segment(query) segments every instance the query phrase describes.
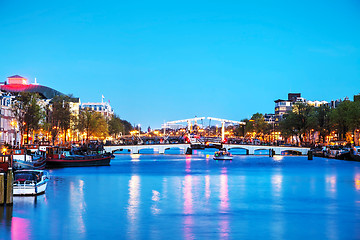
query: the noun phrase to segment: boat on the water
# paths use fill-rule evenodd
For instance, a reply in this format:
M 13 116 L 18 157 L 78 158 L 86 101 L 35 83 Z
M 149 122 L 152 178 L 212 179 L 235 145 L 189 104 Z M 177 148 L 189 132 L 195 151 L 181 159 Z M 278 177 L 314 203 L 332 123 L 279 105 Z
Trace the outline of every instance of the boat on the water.
M 10 167 L 11 169 L 12 165 L 12 156 L 7 154 L 3 155 L 5 154 L 0 154 L 0 173 L 3 172 L 7 172 Z
M 103 146 L 97 146 L 99 147 L 83 148 L 71 148 L 55 147 L 51 147 L 47 148 L 47 153 L 46 151 L 47 158 L 46 167 L 51 168 L 74 167 L 102 166 L 106 166 L 110 165 L 110 161 L 112 156 L 111 154 L 104 151 Z
M 45 169 L 46 164 L 46 160 L 45 153 L 38 150 L 31 150 L 24 148 L 20 149 L 9 149 L 9 155 L 10 153 L 13 157 L 13 169 L 15 170 L 28 169 L 37 169 L 42 170 L 40 169 Z
M 230 153 L 225 150 L 221 150 L 216 152 L 215 152 L 214 156 L 214 160 L 232 160 L 233 158 L 234 157 L 230 154 L 232 153 Z
M 328 158 L 332 158 L 346 160 L 350 159 L 350 149 L 347 147 L 346 147 L 339 145 L 336 145 L 332 146 L 328 146 L 324 147 L 323 152 L 324 152 L 323 156 Z
M 47 172 L 43 170 L 19 170 L 14 172 L 14 176 L 13 193 L 15 195 L 36 195 L 44 193 L 46 189 L 49 178 L 48 172 Z
M 358 161 L 360 161 L 360 146 L 355 146 L 350 150 L 350 154 L 351 160 Z

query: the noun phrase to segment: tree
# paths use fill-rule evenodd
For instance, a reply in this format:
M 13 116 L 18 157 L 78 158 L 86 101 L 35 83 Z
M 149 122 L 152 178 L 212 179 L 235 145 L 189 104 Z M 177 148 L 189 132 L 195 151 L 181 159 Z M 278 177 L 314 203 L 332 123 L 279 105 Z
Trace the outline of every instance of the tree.
M 115 139 L 119 134 L 123 134 L 124 132 L 124 126 L 121 119 L 117 116 L 114 114 L 108 122 L 108 124 L 109 134 L 114 135 Z
M 319 136 L 323 143 L 325 142 L 325 137 L 329 135 L 331 131 L 330 117 L 331 109 L 326 105 L 321 105 L 320 107 L 316 108 L 315 107 L 316 119 L 316 125 L 315 130 L 319 132 Z
M 53 139 L 53 144 L 55 140 L 55 139 L 58 134 L 58 133 L 62 131 L 64 135 L 64 142 L 66 142 L 67 141 L 66 136 L 67 130 L 70 129 L 71 123 L 71 114 L 69 102 L 71 100 L 69 96 L 63 95 L 59 96 L 55 96 L 52 100 L 52 104 L 51 109 L 49 112 L 49 119 L 51 123 L 51 131 Z
M 331 127 L 335 130 L 337 131 L 340 140 L 344 140 L 347 133 L 352 132 L 352 134 L 355 130 L 360 128 L 360 102 L 358 101 L 350 102 L 352 101 L 342 101 L 336 108 L 331 111 L 330 115 L 330 119 Z
M 351 129 L 352 122 L 351 111 L 352 103 L 349 101 L 342 101 L 330 114 L 330 122 L 333 129 L 336 130 L 339 135 L 339 139 L 342 140 L 345 138 L 345 134 Z
M 235 136 L 240 136 L 244 137 L 246 132 L 245 128 L 247 124 L 249 121 L 248 119 L 244 119 L 240 121 L 245 123 L 245 125 L 237 125 L 235 128 L 234 132 Z
M 133 127 L 130 122 L 129 122 L 125 120 L 121 120 L 122 123 L 124 127 L 124 134 L 127 135 L 131 133 L 129 132 L 133 130 Z
M 30 131 L 32 132 L 39 129 L 39 125 L 40 121 L 43 117 L 43 114 L 41 108 L 38 103 L 40 99 L 39 95 L 36 93 L 21 92 L 17 97 L 12 107 L 12 111 L 18 123 L 18 125 L 21 136 L 23 136 L 26 131 L 27 137 L 26 142 L 28 143 Z M 22 144 L 23 140 L 19 143 Z
M 97 112 L 93 111 L 89 109 L 84 109 L 86 110 L 81 111 L 79 115 L 78 127 L 79 131 L 83 132 L 84 131 L 85 132 L 87 137 L 86 140 L 87 140 L 92 136 L 103 138 L 107 136 L 108 134 L 108 128 L 106 120 L 103 115 Z
M 265 123 L 264 115 L 260 113 L 255 113 L 251 118 L 251 119 L 246 122 L 245 131 L 248 132 L 256 132 L 257 137 L 261 137 L 265 134 L 267 134 L 270 132 L 271 126 L 271 125 L 266 122 Z
M 283 117 L 280 123 L 280 128 L 282 132 L 282 135 L 289 137 L 291 135 L 296 135 L 302 145 L 306 136 L 310 134 L 310 131 L 316 127 L 316 116 L 315 112 L 314 107 L 303 103 L 297 103 L 293 105 L 292 111 L 287 112 Z

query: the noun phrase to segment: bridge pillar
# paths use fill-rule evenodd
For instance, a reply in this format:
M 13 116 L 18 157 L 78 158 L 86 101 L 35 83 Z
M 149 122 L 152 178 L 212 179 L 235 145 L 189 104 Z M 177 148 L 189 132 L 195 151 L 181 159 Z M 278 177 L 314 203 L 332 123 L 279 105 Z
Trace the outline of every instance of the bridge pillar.
M 161 154 L 164 154 L 165 152 L 165 147 L 159 147 L 158 151 L 160 155 Z
M 254 151 L 255 153 L 254 148 L 255 147 L 249 147 L 247 153 L 249 155 L 254 155 Z

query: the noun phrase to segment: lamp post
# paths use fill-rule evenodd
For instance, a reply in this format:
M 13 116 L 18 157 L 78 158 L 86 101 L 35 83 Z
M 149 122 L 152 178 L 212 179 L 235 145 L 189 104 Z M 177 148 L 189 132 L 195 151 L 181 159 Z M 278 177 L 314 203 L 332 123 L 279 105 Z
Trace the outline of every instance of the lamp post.
M 14 120 L 13 119 L 10 123 L 13 128 L 14 132 L 15 143 L 13 144 L 14 148 L 17 144 L 17 135 L 16 128 L 17 122 Z

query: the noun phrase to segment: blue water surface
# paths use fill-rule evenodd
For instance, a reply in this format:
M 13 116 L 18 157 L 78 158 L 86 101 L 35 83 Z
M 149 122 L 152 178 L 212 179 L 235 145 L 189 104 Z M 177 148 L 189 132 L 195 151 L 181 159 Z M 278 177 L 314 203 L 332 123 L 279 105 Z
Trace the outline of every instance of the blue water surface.
M 195 150 L 194 155 L 120 154 L 110 162 L 112 166 L 79 168 L 69 168 L 48 170 L 51 176 L 46 193 L 36 197 L 14 197 L 14 207 L 0 207 L 0 239 L 183 239 L 352 239 L 360 239 L 360 163 L 320 158 L 308 161 L 306 157 L 277 156 L 270 158 L 264 155 L 254 156 L 235 155 L 233 161 L 216 161 L 212 159 L 213 151 Z

